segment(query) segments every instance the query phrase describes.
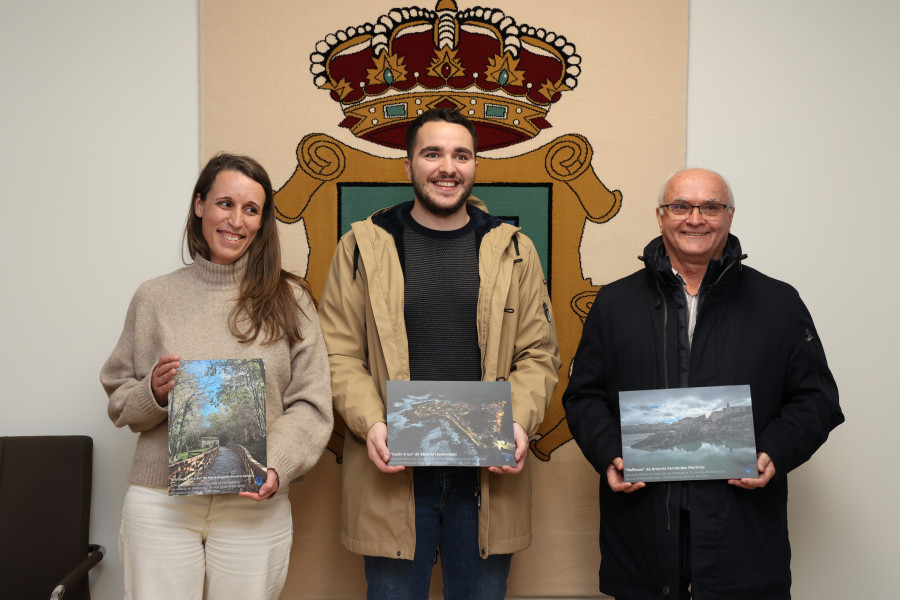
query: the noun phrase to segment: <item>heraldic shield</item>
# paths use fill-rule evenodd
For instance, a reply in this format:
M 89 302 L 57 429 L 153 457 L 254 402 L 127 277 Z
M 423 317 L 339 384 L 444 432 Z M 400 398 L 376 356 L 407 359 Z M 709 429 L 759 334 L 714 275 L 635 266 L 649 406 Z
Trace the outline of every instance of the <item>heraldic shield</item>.
M 483 200 L 491 213 L 518 226 L 534 243 L 540 254 L 557 322 L 562 364 L 557 391 L 552 398 L 537 438 L 531 441 L 531 450 L 537 458 L 547 462 L 554 450 L 571 439 L 560 397 L 568 382 L 568 373 L 581 333 L 584 318 L 599 287 L 591 285 L 582 275 L 580 251 L 582 232 L 587 222 L 602 223 L 612 219 L 621 207 L 622 193 L 608 189 L 597 176 L 591 164 L 592 148 L 584 136 L 564 135 L 530 152 L 509 158 L 495 159 L 480 157 L 473 194 Z M 278 218 L 282 223 L 291 224 L 303 219 L 309 250 L 307 277 L 317 297 L 321 295 L 332 254 L 340 236 L 348 230 L 352 222 L 363 219 L 379 209 L 412 199 L 412 188 L 405 176 L 402 159 L 383 158 L 360 151 L 324 134 L 310 134 L 303 138 L 297 149 L 298 166 L 293 175 L 274 197 Z M 338 421 L 328 447 L 340 461 L 342 456 L 344 425 Z

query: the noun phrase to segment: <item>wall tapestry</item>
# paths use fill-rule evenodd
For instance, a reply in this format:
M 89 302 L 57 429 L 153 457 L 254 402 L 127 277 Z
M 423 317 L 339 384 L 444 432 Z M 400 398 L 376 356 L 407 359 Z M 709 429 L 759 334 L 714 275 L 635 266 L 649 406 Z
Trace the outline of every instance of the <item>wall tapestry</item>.
M 327 2 L 200 0 L 201 162 L 220 150 L 249 154 L 261 161 L 272 177 L 285 267 L 306 277 L 319 297 L 336 242 L 353 221 L 413 196 L 403 168 L 405 128 L 420 112 L 432 107 L 453 107 L 474 121 L 479 138 L 475 193 L 492 213 L 519 225 L 538 247 L 550 290 L 561 347 L 560 383 L 527 459 L 534 462 L 534 545 L 514 557 L 509 585 L 510 597 L 597 596 L 598 477 L 571 439 L 560 401 L 587 309 L 600 286 L 642 267 L 636 257 L 658 230 L 653 213 L 659 186 L 670 173 L 684 166 L 688 0 L 574 0 L 554 3 L 538 0 L 496 0 L 487 6 L 451 0 L 412 6 L 388 0 L 331 0 Z M 344 430 L 338 422 L 326 453 L 315 468 L 291 488 L 295 541 L 284 599 L 364 597 L 362 559 L 346 551 L 339 542 L 340 466 Z M 431 594 L 440 595 L 440 574 L 436 568 Z

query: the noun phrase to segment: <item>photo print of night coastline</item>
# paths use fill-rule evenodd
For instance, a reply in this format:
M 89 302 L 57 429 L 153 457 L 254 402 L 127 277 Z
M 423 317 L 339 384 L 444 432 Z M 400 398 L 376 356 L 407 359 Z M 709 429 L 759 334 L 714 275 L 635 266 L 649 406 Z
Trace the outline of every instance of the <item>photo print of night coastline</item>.
M 748 385 L 737 385 L 619 392 L 619 396 L 625 481 L 636 482 L 745 478 L 758 476 L 750 389 Z
M 515 465 L 510 383 L 505 382 L 460 381 L 387 381 L 387 412 L 388 446 L 391 453 L 390 464 L 413 466 L 498 466 Z

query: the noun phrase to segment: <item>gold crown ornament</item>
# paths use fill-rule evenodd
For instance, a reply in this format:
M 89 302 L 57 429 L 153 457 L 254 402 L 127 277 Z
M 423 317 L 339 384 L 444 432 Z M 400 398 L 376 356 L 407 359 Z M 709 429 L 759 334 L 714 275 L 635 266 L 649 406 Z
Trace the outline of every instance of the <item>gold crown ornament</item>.
M 532 138 L 551 126 L 546 117 L 552 105 L 560 99 L 562 93 L 576 88 L 581 58 L 562 35 L 519 23 L 498 9 L 478 7 L 459 11 L 454 0 L 438 0 L 435 10 L 413 7 L 393 9 L 372 22 L 335 32 L 319 42 L 310 57 L 315 86 L 330 92 L 331 98 L 340 104 L 345 117 L 340 124 L 358 137 L 386 147 L 405 149 L 405 132 L 409 123 L 427 109 L 442 107 L 457 109 L 474 123 L 479 139 L 479 151 L 506 147 Z

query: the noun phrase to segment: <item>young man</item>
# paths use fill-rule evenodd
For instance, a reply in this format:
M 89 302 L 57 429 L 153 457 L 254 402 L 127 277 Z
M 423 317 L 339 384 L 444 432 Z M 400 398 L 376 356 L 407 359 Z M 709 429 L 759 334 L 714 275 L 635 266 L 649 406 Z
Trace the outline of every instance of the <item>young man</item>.
M 516 228 L 489 215 L 481 201 L 470 195 L 476 171 L 476 133 L 471 123 L 457 111 L 438 109 L 425 112 L 408 127 L 405 169 L 414 189 L 414 200 L 377 212 L 364 221 L 354 223 L 336 248 L 321 302 L 321 320 L 331 363 L 335 407 L 347 425 L 343 462 L 342 541 L 349 550 L 364 555 L 369 598 L 426 599 L 436 552 L 440 551 L 446 599 L 504 598 L 512 553 L 531 544 L 531 482 L 526 460 L 529 436 L 537 430 L 557 382 L 558 343 L 542 269 L 532 242 Z M 516 466 L 492 467 L 405 467 L 391 464 L 386 425 L 385 393 L 387 380 L 460 380 L 507 381 L 511 383 Z

